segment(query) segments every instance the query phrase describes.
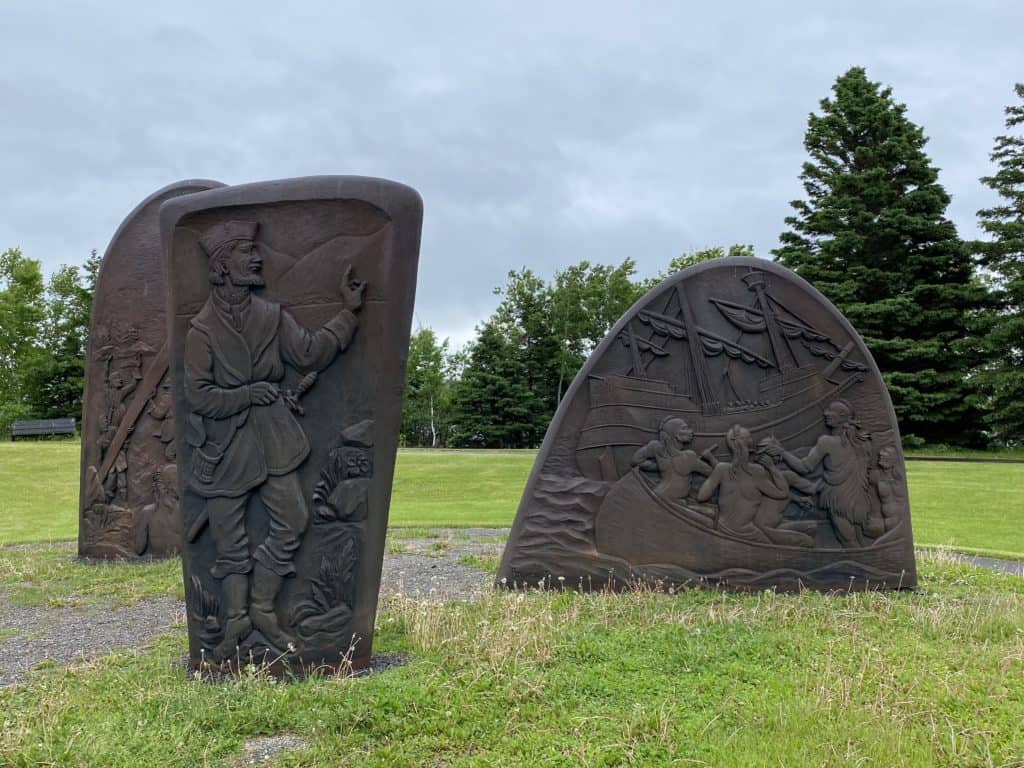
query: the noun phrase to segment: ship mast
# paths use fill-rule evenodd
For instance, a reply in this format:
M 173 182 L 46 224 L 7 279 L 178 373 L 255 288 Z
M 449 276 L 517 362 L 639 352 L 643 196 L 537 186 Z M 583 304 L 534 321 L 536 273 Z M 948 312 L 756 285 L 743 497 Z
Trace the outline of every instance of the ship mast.
M 783 375 L 794 367 L 795 361 L 780 330 L 774 311 L 765 293 L 766 283 L 765 273 L 753 270 L 742 277 L 749 289 L 755 292 L 759 307 L 763 315 L 773 353 L 779 369 Z M 784 354 L 784 348 L 789 354 Z
M 701 346 L 701 342 L 692 309 L 683 292 L 682 286 L 677 283 L 676 288 L 677 296 L 687 333 L 687 344 L 690 354 L 702 408 L 706 413 L 717 414 L 721 412 L 721 405 L 711 385 L 707 362 Z

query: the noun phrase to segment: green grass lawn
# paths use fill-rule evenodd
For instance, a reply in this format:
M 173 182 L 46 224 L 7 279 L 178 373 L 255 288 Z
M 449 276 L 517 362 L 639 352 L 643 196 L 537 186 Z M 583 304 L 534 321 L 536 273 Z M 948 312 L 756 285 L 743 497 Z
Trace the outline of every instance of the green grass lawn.
M 1024 765 L 1024 579 L 960 565 L 941 553 L 919 552 L 919 591 L 907 594 L 799 595 L 740 595 L 693 589 L 670 595 L 646 590 L 622 595 L 488 592 L 471 604 L 392 598 L 380 605 L 374 651 L 406 654 L 403 667 L 360 678 L 314 678 L 283 686 L 254 669 L 217 686 L 190 679 L 180 665 L 188 644 L 181 624 L 145 646 L 70 665 L 40 664 L 25 684 L 0 690 L 0 766 L 238 766 L 247 738 L 292 734 L 304 740 L 300 750 L 279 755 L 272 766 L 487 766 L 877 766 Z M 409 452 L 399 454 L 391 521 L 415 536 L 428 526 L 509 525 L 534 457 L 532 452 Z M 1024 465 L 912 463 L 908 465 L 916 541 L 1024 555 Z M 83 608 L 182 593 L 180 562 L 88 565 L 75 561 L 73 547 L 61 545 L 30 549 L 0 548 L 0 590 L 10 604 Z M 71 539 L 76 531 L 77 442 L 0 444 L 0 541 Z M 465 558 L 466 564 L 491 570 L 490 560 Z
M 453 527 L 458 526 L 510 527 L 535 456 L 535 451 L 403 451 L 397 457 L 389 524 L 393 526 Z
M 914 538 L 917 545 L 943 546 L 985 554 L 1024 558 L 1024 464 L 964 464 L 920 462 L 907 462 L 907 467 Z
M 77 539 L 80 447 L 78 440 L 23 441 L 0 441 L 0 544 L 36 541 Z
M 646 591 L 622 594 L 488 593 L 476 604 L 422 602 L 406 598 L 388 599 L 379 613 L 375 651 L 408 654 L 406 666 L 360 678 L 315 678 L 283 686 L 254 671 L 215 686 L 188 678 L 179 664 L 187 643 L 181 626 L 144 647 L 65 667 L 41 664 L 24 685 L 0 690 L 0 766 L 238 766 L 247 738 L 290 734 L 305 740 L 300 751 L 278 755 L 273 766 L 713 766 L 1020 766 L 1024 753 L 1024 579 L 963 566 L 924 553 L 920 567 L 924 591 L 909 594 L 799 595 L 735 595 L 691 589 L 672 595 Z M 159 573 L 168 594 L 180 589 L 180 575 Z M 26 570 L 8 573 L 0 565 L 0 580 L 34 578 Z
M 918 545 L 940 546 L 1014 557 L 1024 557 L 1024 464 L 972 464 L 907 462 L 915 540 Z M 390 522 L 395 527 L 510 526 L 536 453 L 531 451 L 409 451 L 400 451 L 396 467 Z M 78 442 L 72 441 L 0 443 L 0 544 L 75 538 L 77 531 Z

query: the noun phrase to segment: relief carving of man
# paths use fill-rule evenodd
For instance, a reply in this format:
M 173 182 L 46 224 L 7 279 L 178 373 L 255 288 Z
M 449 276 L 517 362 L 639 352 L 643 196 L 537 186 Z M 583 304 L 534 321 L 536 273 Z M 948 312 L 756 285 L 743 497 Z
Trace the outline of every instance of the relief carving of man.
M 774 457 L 780 457 L 799 474 L 808 475 L 820 465 L 823 469 L 823 481 L 819 493 L 819 505 L 827 512 L 840 545 L 844 547 L 862 547 L 885 531 L 881 516 L 875 514 L 869 494 L 870 477 L 869 472 L 870 436 L 861 431 L 852 406 L 846 401 L 836 400 L 826 408 L 823 416 L 828 433 L 820 437 L 803 459 L 787 451 L 777 442 L 766 449 Z
M 143 507 L 138 513 L 134 522 L 134 553 L 141 556 L 148 552 L 163 555 L 173 554 L 180 552 L 181 532 L 181 522 L 178 510 L 177 471 L 176 464 L 167 464 L 153 472 L 154 502 Z
M 659 426 L 659 438 L 650 442 L 636 451 L 631 460 L 631 464 L 647 471 L 656 470 L 660 475 L 660 481 L 655 492 L 667 499 L 680 500 L 689 496 L 691 478 L 694 473 L 706 476 L 711 474 L 715 462 L 711 448 L 700 455 L 688 447 L 693 442 L 694 434 L 692 429 L 684 419 L 672 416 L 664 418 Z
M 189 487 L 203 497 L 217 556 L 211 574 L 222 581 L 222 604 L 226 609 L 225 635 L 215 652 L 225 659 L 254 628 L 283 652 L 295 639 L 279 625 L 273 604 L 284 579 L 295 574 L 293 560 L 310 517 L 297 471 L 310 452 L 309 441 L 290 408 L 295 406 L 280 388 L 287 364 L 304 373 L 324 370 L 347 345 L 355 332 L 365 284 L 351 280 L 351 267 L 346 268 L 341 285 L 342 310 L 316 331 L 305 330 L 283 307 L 252 293 L 263 284 L 261 255 L 255 241 L 258 223 L 232 220 L 212 226 L 199 241 L 209 258 L 210 297 L 192 321 L 184 343 L 185 396 L 191 411 L 188 440 L 194 451 Z M 246 511 L 252 496 L 258 496 L 270 519 L 266 538 L 251 549 L 246 529 Z
M 131 398 L 138 384 L 136 379 L 127 376 L 120 370 L 112 370 L 109 375 L 106 393 L 107 409 L 101 420 L 101 429 L 98 442 L 101 449 L 101 456 L 105 457 L 113 442 L 121 423 L 126 415 Z M 121 443 L 112 469 L 105 482 L 105 489 L 109 500 L 119 495 L 122 501 L 126 501 L 128 484 L 127 439 Z
M 719 522 L 721 528 L 737 535 L 763 541 L 771 541 L 766 532 L 760 529 L 756 524 L 761 505 L 765 499 L 789 500 L 789 486 L 774 465 L 751 461 L 751 455 L 754 446 L 751 432 L 740 425 L 733 425 L 726 434 L 726 442 L 732 456 L 732 462 L 719 462 L 697 492 L 697 501 L 708 502 L 718 490 Z

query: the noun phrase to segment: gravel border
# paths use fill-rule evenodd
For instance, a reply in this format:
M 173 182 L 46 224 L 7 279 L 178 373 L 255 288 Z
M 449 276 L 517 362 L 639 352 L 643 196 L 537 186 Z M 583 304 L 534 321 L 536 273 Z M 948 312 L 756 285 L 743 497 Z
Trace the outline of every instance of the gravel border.
M 0 630 L 14 630 L 13 634 L 0 636 L 0 686 L 22 683 L 29 671 L 42 665 L 68 665 L 84 662 L 118 648 L 137 648 L 186 619 L 184 603 L 174 598 L 164 597 L 143 601 L 127 606 L 95 604 L 82 608 L 53 608 L 11 605 L 6 599 L 6 590 L 0 588 Z
M 118 650 L 140 648 L 175 625 L 185 623 L 184 601 L 169 597 L 143 600 L 128 606 L 100 602 L 81 607 L 13 606 L 7 596 L 8 589 L 0 586 L 0 687 L 23 683 L 30 671 L 42 665 L 74 665 Z M 385 554 L 382 574 L 381 597 L 404 596 L 438 601 L 472 599 L 488 588 L 493 580 L 491 574 L 457 561 L 462 556 L 500 556 L 508 529 L 433 529 L 429 537 L 402 538 L 402 528 L 389 532 L 388 542 L 405 550 L 399 554 Z M 404 659 L 391 654 L 379 654 L 371 660 L 371 671 L 381 671 L 404 663 Z M 69 557 L 75 557 L 73 544 L 64 542 L 53 545 L 16 545 L 19 550 L 55 546 L 68 549 Z
M 310 744 L 306 738 L 293 734 L 284 734 L 275 736 L 260 736 L 246 741 L 243 747 L 243 755 L 236 765 L 243 766 L 258 766 L 265 765 L 280 753 L 307 748 Z
M 1024 561 L 1011 560 L 992 558 L 962 553 L 954 553 L 959 559 L 968 564 L 976 567 L 1005 572 L 1020 577 L 1024 577 Z

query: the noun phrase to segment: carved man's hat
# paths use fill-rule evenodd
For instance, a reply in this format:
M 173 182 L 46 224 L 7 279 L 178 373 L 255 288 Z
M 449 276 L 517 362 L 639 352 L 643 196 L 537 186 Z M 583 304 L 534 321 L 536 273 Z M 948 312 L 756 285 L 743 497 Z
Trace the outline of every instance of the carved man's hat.
M 343 445 L 368 448 L 373 446 L 373 428 L 374 424 L 373 420 L 364 420 L 344 430 L 341 435 Z
M 258 227 L 258 222 L 228 221 L 211 226 L 200 239 L 200 243 L 207 255 L 211 256 L 221 247 L 235 241 L 254 241 Z

